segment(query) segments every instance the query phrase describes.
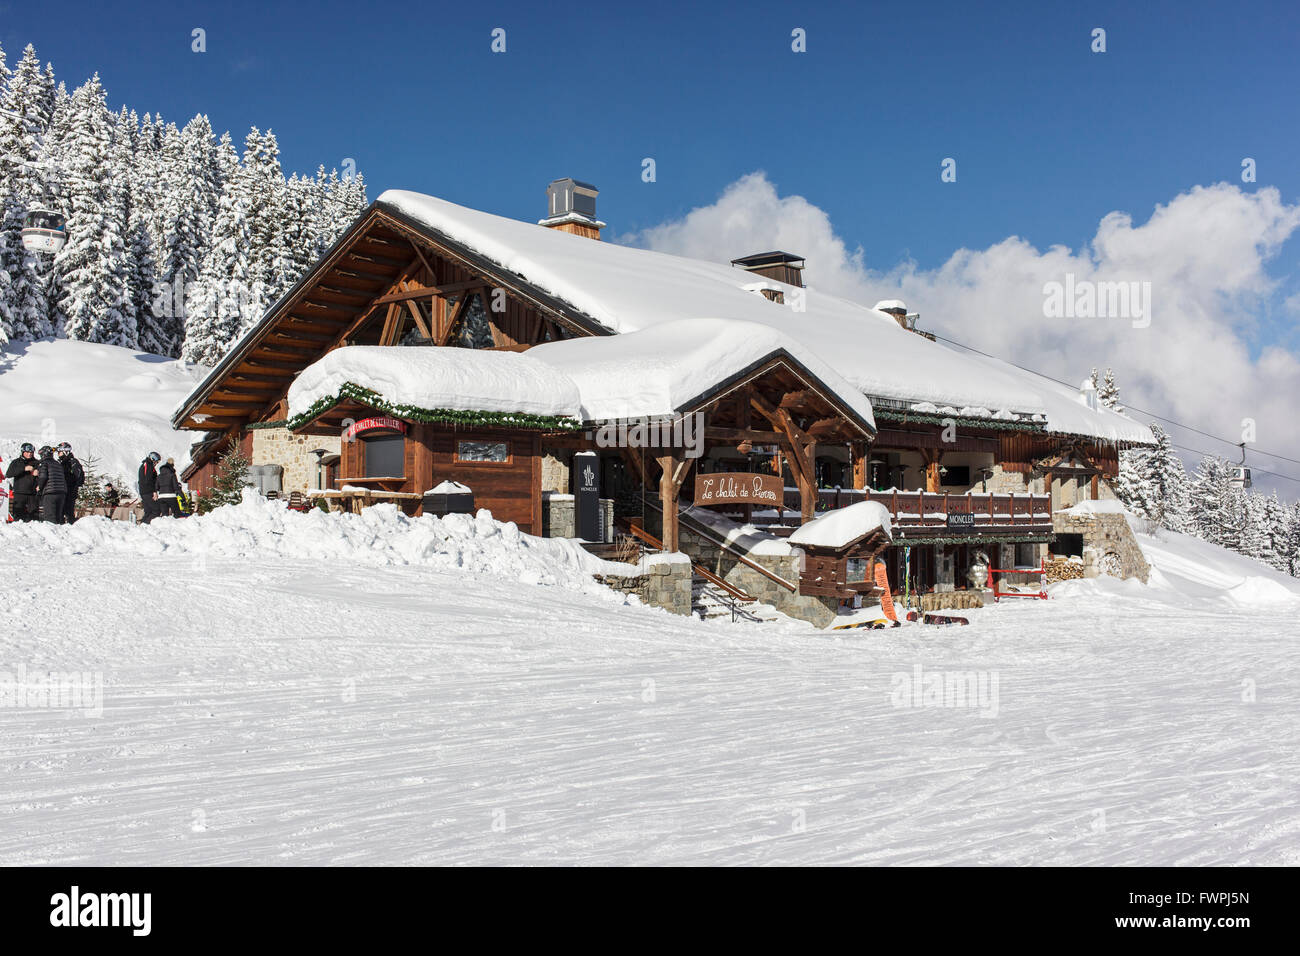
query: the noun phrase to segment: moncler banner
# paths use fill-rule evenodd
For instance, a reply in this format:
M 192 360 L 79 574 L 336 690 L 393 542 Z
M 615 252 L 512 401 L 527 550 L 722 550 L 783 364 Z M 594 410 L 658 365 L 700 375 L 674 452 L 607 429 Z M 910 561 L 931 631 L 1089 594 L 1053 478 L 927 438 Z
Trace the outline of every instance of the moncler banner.
M 579 452 L 574 455 L 573 464 L 573 480 L 572 485 L 575 497 L 575 536 L 587 541 L 598 542 L 603 540 L 603 531 L 600 519 L 600 472 L 598 455 L 593 452 Z

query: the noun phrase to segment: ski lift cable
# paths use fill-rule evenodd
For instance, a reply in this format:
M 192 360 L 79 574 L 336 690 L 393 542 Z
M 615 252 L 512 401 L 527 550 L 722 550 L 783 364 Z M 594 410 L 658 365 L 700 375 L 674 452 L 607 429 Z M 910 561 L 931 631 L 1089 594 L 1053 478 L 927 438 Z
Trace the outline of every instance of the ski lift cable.
M 1222 443 L 1240 448 L 1243 443 L 1229 440 L 1178 421 L 1126 403 L 1126 409 L 1145 415 Z M 1070 388 L 1075 386 L 1034 369 L 1025 367 L 935 333 L 935 338 L 945 342 L 973 352 L 982 356 L 1009 364 L 1018 369 Z M 1263 456 L 1283 461 L 1300 464 L 1300 460 L 1251 446 L 1249 450 Z
M 1257 474 L 1267 475 L 1298 483 L 1300 483 L 1300 478 L 1270 471 L 1260 468 L 1252 466 L 1250 470 Z M 1210 452 L 1181 445 L 1171 442 L 1172 447 L 1199 455 L 1209 457 L 1222 457 Z

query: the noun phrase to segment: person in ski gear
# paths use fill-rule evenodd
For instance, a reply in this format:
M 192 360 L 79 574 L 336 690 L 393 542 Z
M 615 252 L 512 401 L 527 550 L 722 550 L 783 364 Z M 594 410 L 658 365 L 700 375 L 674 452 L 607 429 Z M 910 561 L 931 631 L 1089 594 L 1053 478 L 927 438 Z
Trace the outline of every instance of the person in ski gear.
M 54 456 L 54 449 L 48 446 L 40 448 L 40 458 L 37 475 L 37 486 L 40 499 L 39 511 L 40 521 L 57 524 L 62 523 L 67 489 L 65 472 L 62 463 Z
M 164 517 L 181 517 L 177 502 L 177 497 L 181 491 L 181 486 L 175 470 L 174 460 L 170 458 L 157 469 L 157 499 L 158 515 Z
M 106 483 L 102 496 L 105 506 L 109 511 L 110 518 L 113 511 L 120 506 L 121 498 L 120 494 L 111 481 Z
M 154 517 L 158 517 L 157 490 L 158 476 L 156 466 L 161 457 L 158 452 L 150 452 L 142 462 L 138 475 L 137 486 L 143 511 L 143 523 L 150 523 Z
M 10 463 L 4 476 L 11 481 L 10 512 L 15 521 L 36 521 L 38 510 L 37 479 L 39 463 L 34 456 L 34 446 L 30 443 L 22 443 L 20 455 Z
M 76 508 L 80 489 L 85 483 L 85 474 L 84 469 L 80 462 L 75 456 L 69 443 L 63 442 L 58 445 L 57 450 L 60 462 L 64 470 L 67 487 L 63 517 L 63 523 L 70 524 L 74 523 L 76 519 Z

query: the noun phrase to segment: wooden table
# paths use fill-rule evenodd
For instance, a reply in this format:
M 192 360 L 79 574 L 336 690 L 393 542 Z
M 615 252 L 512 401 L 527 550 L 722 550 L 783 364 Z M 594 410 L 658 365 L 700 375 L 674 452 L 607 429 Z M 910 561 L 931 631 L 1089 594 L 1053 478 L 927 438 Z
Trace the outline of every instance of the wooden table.
M 378 503 L 389 502 L 398 503 L 403 501 L 420 500 L 424 495 L 411 492 L 398 492 L 361 488 L 349 488 L 345 489 L 331 489 L 309 493 L 310 500 L 324 499 L 331 504 L 331 510 L 343 511 L 356 514 L 364 508 Z M 338 507 L 333 507 L 334 502 L 338 502 Z

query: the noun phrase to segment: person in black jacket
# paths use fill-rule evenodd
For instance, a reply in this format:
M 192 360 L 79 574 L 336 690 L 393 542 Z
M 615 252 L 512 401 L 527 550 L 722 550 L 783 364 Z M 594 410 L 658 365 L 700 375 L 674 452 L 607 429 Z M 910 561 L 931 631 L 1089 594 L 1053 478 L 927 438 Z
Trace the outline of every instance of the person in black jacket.
M 63 517 L 63 523 L 70 524 L 74 523 L 76 519 L 76 508 L 80 489 L 85 483 L 85 474 L 82 466 L 78 459 L 74 456 L 69 442 L 59 443 L 57 450 L 60 462 L 64 470 L 67 487 Z
M 160 466 L 157 473 L 157 492 L 159 517 L 181 517 L 178 505 L 177 497 L 181 492 L 181 486 L 175 470 L 174 459 L 169 458 L 166 463 Z
M 40 461 L 38 466 L 37 483 L 40 499 L 39 514 L 42 521 L 58 524 L 62 522 L 67 491 L 67 485 L 64 469 L 60 461 L 55 458 L 53 449 L 48 446 L 40 448 Z
M 34 455 L 34 446 L 30 443 L 22 443 L 20 455 L 10 463 L 4 477 L 11 480 L 10 512 L 15 521 L 29 521 L 36 520 L 38 511 L 37 478 L 39 464 Z
M 149 523 L 158 516 L 157 493 L 158 474 L 155 466 L 161 457 L 158 452 L 150 452 L 143 461 L 139 469 L 137 486 L 143 511 L 143 523 Z

